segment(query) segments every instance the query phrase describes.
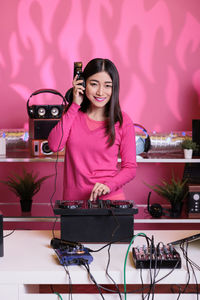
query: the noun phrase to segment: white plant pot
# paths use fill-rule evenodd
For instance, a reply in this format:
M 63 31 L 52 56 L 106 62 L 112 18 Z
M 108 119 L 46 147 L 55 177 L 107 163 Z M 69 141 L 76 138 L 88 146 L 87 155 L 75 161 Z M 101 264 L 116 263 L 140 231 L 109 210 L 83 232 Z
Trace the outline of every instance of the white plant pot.
M 184 149 L 184 155 L 185 159 L 191 159 L 192 158 L 193 150 L 191 149 Z

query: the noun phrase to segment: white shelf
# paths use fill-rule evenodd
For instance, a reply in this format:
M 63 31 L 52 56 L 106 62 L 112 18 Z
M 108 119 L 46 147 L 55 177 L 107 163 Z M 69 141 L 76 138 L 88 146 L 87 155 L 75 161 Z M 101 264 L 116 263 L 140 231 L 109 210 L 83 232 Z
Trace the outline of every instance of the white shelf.
M 153 224 L 158 223 L 167 224 L 165 223 L 170 224 L 168 223 L 172 224 L 176 224 L 174 223 L 179 224 L 193 224 L 200 223 L 200 219 L 134 219 L 134 223 L 141 224 L 139 223 L 144 224 L 144 223 L 147 224 Z
M 57 160 L 57 158 L 52 156 L 38 157 L 6 157 L 0 156 L 0 162 L 7 162 L 5 163 L 14 162 L 45 162 L 51 162 L 55 163 L 56 161 L 60 162 L 64 162 L 64 157 L 59 157 Z
M 196 159 L 198 158 L 189 159 L 179 158 L 137 158 L 137 162 L 140 163 L 200 163 L 200 158 Z
M 136 219 L 135 217 L 134 222 L 136 224 L 195 224 L 200 223 L 200 219 Z M 33 217 L 4 217 L 4 222 L 31 222 L 35 223 L 40 222 L 55 222 L 55 218 L 57 217 L 37 217 L 31 216 Z M 58 222 L 60 218 L 58 218 L 57 221 Z
M 60 162 L 64 162 L 64 156 L 59 156 L 58 158 L 55 156 L 35 157 L 17 156 L 17 154 L 15 155 L 12 156 L 14 157 L 8 156 L 0 156 L 0 162 L 25 162 L 50 162 L 55 163 L 56 161 Z M 200 158 L 185 159 L 183 158 L 146 158 L 138 157 L 137 155 L 137 163 L 200 163 Z M 122 160 L 118 159 L 118 163 L 119 162 Z

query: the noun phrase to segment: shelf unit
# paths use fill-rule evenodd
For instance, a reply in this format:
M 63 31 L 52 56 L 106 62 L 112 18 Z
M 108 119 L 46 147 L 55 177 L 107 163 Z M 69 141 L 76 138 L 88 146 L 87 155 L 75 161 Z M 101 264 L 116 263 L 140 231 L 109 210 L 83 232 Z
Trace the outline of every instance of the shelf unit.
M 36 162 L 47 163 L 55 163 L 56 161 L 60 163 L 64 162 L 64 156 L 57 156 L 59 157 L 54 156 L 34 157 L 30 156 L 27 150 L 22 150 L 10 153 L 5 156 L 0 156 L 0 163 L 10 163 L 14 162 L 25 163 L 32 163 Z M 153 157 L 149 156 L 148 158 L 137 157 L 137 164 L 161 163 L 168 164 L 185 163 L 183 164 L 190 163 L 200 163 L 200 158 L 185 159 L 182 157 L 172 157 L 169 153 L 168 157 Z M 167 222 L 168 224 L 172 223 L 173 224 L 195 224 L 200 223 L 200 219 L 190 219 L 186 218 L 178 219 L 163 218 L 159 219 L 147 218 L 143 217 L 144 213 L 141 217 L 139 214 L 135 216 L 135 224 L 153 224 L 158 223 L 163 224 Z M 4 219 L 5 222 L 46 222 L 54 222 L 55 216 L 23 216 L 17 215 L 19 216 L 5 216 Z M 139 209 L 144 209 L 142 205 L 138 205 Z M 0 209 L 1 211 L 1 204 Z M 120 158 L 119 161 L 120 163 Z

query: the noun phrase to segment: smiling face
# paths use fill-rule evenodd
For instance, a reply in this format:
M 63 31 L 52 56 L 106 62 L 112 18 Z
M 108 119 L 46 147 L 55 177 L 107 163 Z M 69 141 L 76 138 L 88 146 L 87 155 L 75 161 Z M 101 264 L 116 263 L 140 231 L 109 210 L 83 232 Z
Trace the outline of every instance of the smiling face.
M 104 71 L 96 73 L 95 74 L 87 78 L 86 83 L 86 89 L 85 91 L 86 95 L 89 100 L 92 107 L 99 108 L 104 108 L 105 106 L 110 100 L 112 93 L 112 80 L 108 73 Z

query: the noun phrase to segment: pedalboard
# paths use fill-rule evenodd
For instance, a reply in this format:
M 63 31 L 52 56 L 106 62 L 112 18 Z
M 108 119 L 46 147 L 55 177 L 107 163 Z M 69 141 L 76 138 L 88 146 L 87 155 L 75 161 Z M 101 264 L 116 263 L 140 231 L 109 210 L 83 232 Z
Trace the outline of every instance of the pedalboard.
M 161 244 L 156 247 L 147 246 L 145 245 L 137 247 L 133 247 L 132 251 L 133 261 L 136 268 L 137 269 L 166 269 L 181 268 L 181 259 L 180 255 L 172 245 L 169 244 L 165 245 Z

